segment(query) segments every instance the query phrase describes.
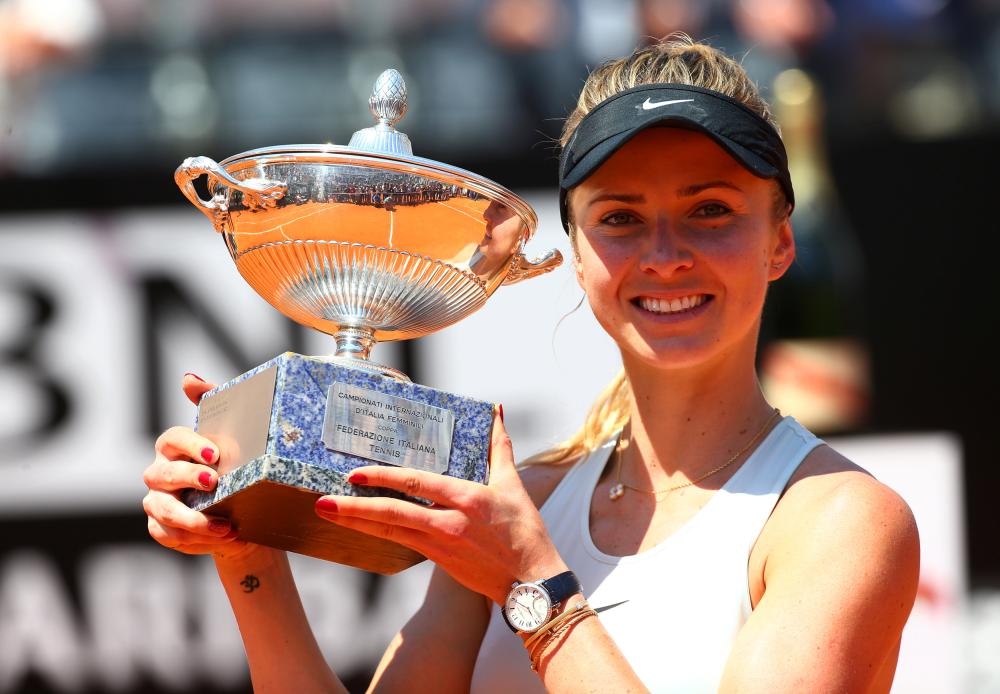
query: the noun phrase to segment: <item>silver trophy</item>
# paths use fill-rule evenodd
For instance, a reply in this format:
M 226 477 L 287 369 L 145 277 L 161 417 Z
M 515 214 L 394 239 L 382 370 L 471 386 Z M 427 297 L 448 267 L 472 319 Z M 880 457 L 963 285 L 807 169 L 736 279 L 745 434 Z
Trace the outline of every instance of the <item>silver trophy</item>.
M 376 125 L 355 132 L 348 146 L 294 145 L 256 149 L 216 162 L 206 157 L 186 158 L 174 175 L 184 195 L 213 222 L 243 278 L 271 305 L 298 323 L 334 336 L 335 350 L 332 356 L 312 357 L 286 353 L 207 393 L 199 406 L 198 430 L 220 445 L 219 484 L 214 493 L 191 491 L 185 501 L 198 510 L 231 518 L 242 538 L 384 573 L 392 573 L 423 559 L 410 550 L 320 521 L 313 513 L 313 500 L 322 493 L 391 494 L 386 490 L 356 489 L 345 480 L 353 468 L 375 463 L 413 467 L 486 483 L 493 404 L 415 384 L 399 371 L 368 359 L 375 342 L 421 337 L 450 325 L 478 310 L 496 289 L 552 270 L 563 261 L 558 249 L 531 261 L 522 253 L 538 222 L 531 207 L 507 189 L 474 173 L 413 155 L 408 136 L 394 128 L 407 111 L 407 89 L 399 72 L 389 69 L 378 76 L 369 104 Z M 200 199 L 193 182 L 207 175 L 210 199 Z

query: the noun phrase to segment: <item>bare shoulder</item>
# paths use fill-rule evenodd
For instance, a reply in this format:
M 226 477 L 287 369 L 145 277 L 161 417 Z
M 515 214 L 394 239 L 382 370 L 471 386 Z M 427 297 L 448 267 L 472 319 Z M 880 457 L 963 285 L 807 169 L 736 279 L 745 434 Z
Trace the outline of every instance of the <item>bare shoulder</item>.
M 519 468 L 520 477 L 530 497 L 538 509 L 541 507 L 572 467 L 580 460 L 580 455 L 567 461 L 558 463 L 540 463 L 530 464 Z
M 801 521 L 802 514 L 817 516 L 827 513 L 839 514 L 850 513 L 866 518 L 885 515 L 903 517 L 912 521 L 912 514 L 906 502 L 892 489 L 879 481 L 867 471 L 827 445 L 820 445 L 807 456 L 793 476 L 778 508 L 794 511 Z
M 832 554 L 849 548 L 853 557 L 893 556 L 902 562 L 898 569 L 908 571 L 919 557 L 919 542 L 916 522 L 908 505 L 896 492 L 829 446 L 824 445 L 816 448 L 808 455 L 792 478 L 768 525 L 772 526 L 769 541 L 771 550 L 789 549 L 799 557 L 804 546 L 822 547 Z

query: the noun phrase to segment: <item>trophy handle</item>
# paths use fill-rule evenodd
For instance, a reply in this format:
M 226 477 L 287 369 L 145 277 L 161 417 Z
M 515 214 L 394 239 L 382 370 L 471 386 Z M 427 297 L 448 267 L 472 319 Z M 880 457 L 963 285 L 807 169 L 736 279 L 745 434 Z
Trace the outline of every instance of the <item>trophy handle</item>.
M 274 207 L 287 191 L 287 185 L 281 182 L 262 179 L 237 180 L 215 161 L 204 156 L 186 158 L 177 169 L 174 176 L 176 183 L 185 197 L 209 218 L 217 231 L 222 232 L 228 216 L 228 203 L 224 191 L 220 189 L 210 200 L 205 200 L 200 197 L 194 187 L 194 181 L 203 175 L 208 176 L 209 180 L 226 187 L 243 193 L 243 203 L 252 210 Z
M 503 282 L 504 285 L 514 284 L 551 271 L 562 264 L 563 257 L 559 249 L 552 249 L 533 260 L 529 260 L 523 253 L 519 253 L 515 256 L 508 273 Z

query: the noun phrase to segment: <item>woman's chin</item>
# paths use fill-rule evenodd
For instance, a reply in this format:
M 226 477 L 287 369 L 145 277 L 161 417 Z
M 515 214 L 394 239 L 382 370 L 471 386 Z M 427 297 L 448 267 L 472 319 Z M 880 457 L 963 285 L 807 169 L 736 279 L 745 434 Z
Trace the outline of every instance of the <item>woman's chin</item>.
M 711 363 L 719 351 L 717 341 L 706 340 L 704 336 L 677 337 L 639 340 L 637 344 L 622 347 L 623 359 L 627 364 L 631 361 L 643 365 L 647 368 L 668 371 L 689 369 Z

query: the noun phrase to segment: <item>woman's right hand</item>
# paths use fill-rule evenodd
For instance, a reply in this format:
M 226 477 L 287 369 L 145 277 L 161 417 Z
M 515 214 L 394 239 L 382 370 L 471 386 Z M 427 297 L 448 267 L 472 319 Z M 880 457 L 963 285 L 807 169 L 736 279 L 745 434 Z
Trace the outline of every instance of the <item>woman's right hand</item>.
M 155 442 L 155 460 L 144 472 L 143 478 L 149 490 L 143 500 L 143 507 L 148 517 L 148 529 L 151 536 L 163 546 L 188 554 L 211 554 L 221 559 L 240 557 L 264 548 L 235 538 L 237 534 L 227 519 L 210 517 L 189 508 L 180 498 L 181 491 L 188 488 L 210 491 L 214 489 L 219 478 L 214 465 L 218 461 L 219 451 L 215 444 L 189 428 L 177 426 L 166 430 Z M 196 405 L 204 393 L 216 387 L 191 374 L 186 374 L 183 383 L 184 393 Z

